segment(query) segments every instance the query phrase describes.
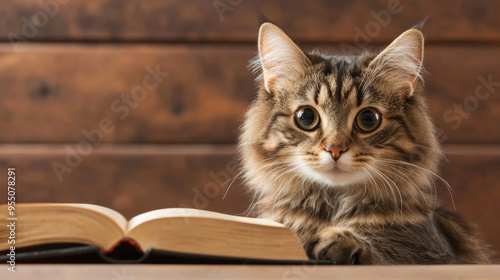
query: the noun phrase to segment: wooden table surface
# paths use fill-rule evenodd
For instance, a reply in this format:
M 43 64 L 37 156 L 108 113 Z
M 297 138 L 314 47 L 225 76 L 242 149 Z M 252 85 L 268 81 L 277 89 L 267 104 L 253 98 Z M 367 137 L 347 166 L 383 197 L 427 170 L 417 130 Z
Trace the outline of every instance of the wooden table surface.
M 382 279 L 386 280 L 391 279 L 500 279 L 500 265 L 444 265 L 422 266 L 306 266 L 296 265 L 290 266 L 224 265 L 108 265 L 37 265 L 19 264 L 15 273 L 8 271 L 6 265 L 0 272 L 0 279 L 49 279 L 53 280 L 66 279 L 146 280 L 151 279 Z

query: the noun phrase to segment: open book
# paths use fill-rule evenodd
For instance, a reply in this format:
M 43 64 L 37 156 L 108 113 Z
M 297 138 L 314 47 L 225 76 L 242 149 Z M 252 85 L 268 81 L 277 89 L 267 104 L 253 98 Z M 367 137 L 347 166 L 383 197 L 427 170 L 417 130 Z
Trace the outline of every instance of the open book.
M 95 205 L 83 204 L 36 203 L 15 204 L 15 245 L 16 249 L 38 245 L 68 243 L 91 245 L 100 249 L 104 254 L 111 251 L 125 241 L 133 245 L 141 252 L 145 252 L 149 249 L 188 254 L 245 259 L 292 261 L 307 261 L 308 257 L 297 237 L 288 227 L 270 220 L 235 216 L 200 210 L 177 208 L 156 210 L 141 214 L 128 221 L 119 213 L 111 209 Z M 12 234 L 7 226 L 0 228 L 0 251 L 8 251 L 12 244 L 8 244 L 8 237 Z M 0 205 L 0 220 L 8 221 L 9 215 L 8 205 Z

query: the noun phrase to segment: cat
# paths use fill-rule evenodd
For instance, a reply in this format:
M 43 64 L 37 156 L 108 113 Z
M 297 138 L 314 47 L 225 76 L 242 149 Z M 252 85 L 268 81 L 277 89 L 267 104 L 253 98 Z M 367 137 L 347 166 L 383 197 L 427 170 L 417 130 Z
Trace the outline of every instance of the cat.
M 424 37 L 419 28 L 412 28 L 403 33 L 379 54 L 364 53 L 358 56 L 331 56 L 318 53 L 304 53 L 278 26 L 266 21 L 260 27 L 258 41 L 258 55 L 251 65 L 259 72 L 257 96 L 247 111 L 238 142 L 238 149 L 247 186 L 254 194 L 253 204 L 260 217 L 272 219 L 288 226 L 294 231 L 312 259 L 325 259 L 337 264 L 433 264 L 490 263 L 488 248 L 477 236 L 475 227 L 465 222 L 460 216 L 439 206 L 435 199 L 435 181 L 442 154 L 423 94 L 423 74 Z

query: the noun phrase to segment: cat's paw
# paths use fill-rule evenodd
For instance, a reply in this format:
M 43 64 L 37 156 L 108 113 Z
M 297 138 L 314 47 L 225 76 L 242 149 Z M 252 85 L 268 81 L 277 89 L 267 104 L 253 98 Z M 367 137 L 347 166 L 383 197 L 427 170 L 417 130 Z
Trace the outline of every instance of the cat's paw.
M 319 232 L 313 240 L 308 244 L 308 253 L 312 258 L 320 260 L 330 260 L 337 264 L 373 264 L 371 248 L 370 244 L 364 239 L 350 230 L 345 228 L 327 227 Z

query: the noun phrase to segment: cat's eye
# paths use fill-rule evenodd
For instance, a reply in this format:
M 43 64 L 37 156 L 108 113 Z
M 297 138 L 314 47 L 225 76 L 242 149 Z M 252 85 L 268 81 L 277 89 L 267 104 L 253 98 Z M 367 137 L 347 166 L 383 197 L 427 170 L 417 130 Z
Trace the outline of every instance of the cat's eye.
M 295 116 L 295 121 L 297 125 L 298 126 L 302 129 L 308 131 L 309 131 L 313 130 L 317 128 L 320 122 L 319 114 L 317 112 L 313 107 L 309 106 L 303 106 L 296 111 Z
M 368 133 L 373 131 L 379 127 L 381 120 L 380 114 L 373 108 L 368 107 L 361 110 L 356 117 L 355 123 L 355 127 L 361 132 L 364 133 Z

